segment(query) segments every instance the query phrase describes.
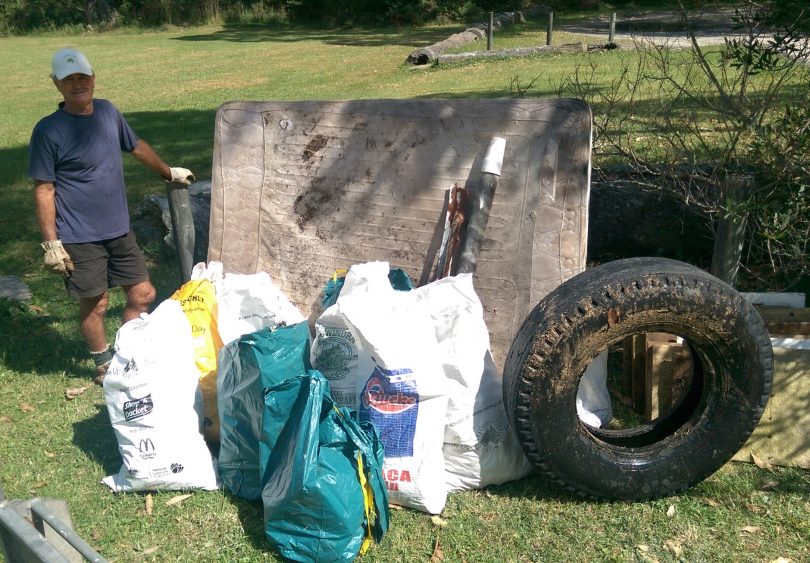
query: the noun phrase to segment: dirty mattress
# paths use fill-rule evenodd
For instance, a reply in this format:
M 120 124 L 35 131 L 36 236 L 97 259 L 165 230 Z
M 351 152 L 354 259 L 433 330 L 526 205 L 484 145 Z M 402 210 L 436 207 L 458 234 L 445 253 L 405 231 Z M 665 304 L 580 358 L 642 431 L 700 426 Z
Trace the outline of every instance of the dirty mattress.
M 309 101 L 297 102 L 228 102 L 219 108 L 216 117 L 208 259 L 222 261 L 225 272 L 252 273 L 265 270 L 301 311 L 313 321 L 320 313 L 321 290 L 336 269 L 367 261 L 383 260 L 405 271 L 418 286 L 429 281 L 444 229 L 446 192 L 455 184 L 471 188 L 478 184 L 482 159 L 493 136 L 506 138 L 505 156 L 473 285 L 482 300 L 496 363 L 502 367 L 512 339 L 526 315 L 540 298 L 585 267 L 591 151 L 591 111 L 583 101 L 567 99 L 499 99 L 477 100 L 426 99 L 418 100 Z

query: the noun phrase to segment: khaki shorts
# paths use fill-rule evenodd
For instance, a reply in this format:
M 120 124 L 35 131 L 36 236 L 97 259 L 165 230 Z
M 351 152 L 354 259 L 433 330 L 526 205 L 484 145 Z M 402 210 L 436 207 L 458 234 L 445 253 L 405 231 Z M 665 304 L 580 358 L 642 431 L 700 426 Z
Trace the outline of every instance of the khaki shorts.
M 74 265 L 74 269 L 64 283 L 69 295 L 78 298 L 87 298 L 101 295 L 111 287 L 137 284 L 149 280 L 149 276 L 144 257 L 137 244 L 134 233 L 131 231 L 125 235 L 112 239 L 86 243 L 67 243 L 63 245 Z

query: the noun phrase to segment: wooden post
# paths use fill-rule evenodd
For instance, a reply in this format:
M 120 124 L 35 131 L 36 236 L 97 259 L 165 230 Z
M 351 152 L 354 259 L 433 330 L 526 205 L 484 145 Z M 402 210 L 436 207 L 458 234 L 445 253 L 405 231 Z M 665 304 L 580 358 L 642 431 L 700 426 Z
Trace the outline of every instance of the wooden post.
M 487 51 L 492 50 L 493 39 L 494 17 L 494 12 L 489 12 L 489 20 L 487 40 Z
M 548 14 L 547 34 L 546 45 L 552 45 L 553 35 L 553 21 L 554 15 L 553 11 Z
M 646 352 L 646 369 L 645 378 L 646 384 L 645 417 L 648 422 L 654 420 L 671 409 L 677 400 L 682 398 L 684 387 L 691 383 L 692 365 L 691 354 L 686 346 L 676 342 L 672 335 L 664 334 L 657 334 L 655 339 L 649 343 Z
M 611 15 L 610 22 L 609 35 L 608 44 L 613 44 L 614 42 L 615 31 L 616 21 L 616 14 L 614 11 Z
M 715 233 L 711 267 L 710 273 L 729 284 L 734 285 L 738 272 L 744 241 L 747 221 L 745 217 L 722 216 L 718 221 Z M 750 189 L 751 181 L 750 176 L 740 175 L 730 175 L 725 182 L 727 206 L 732 206 L 746 198 Z
M 629 395 L 633 404 L 633 410 L 639 414 L 644 415 L 645 411 L 646 391 L 645 371 L 647 342 L 645 332 L 626 337 L 623 342 L 623 394 Z

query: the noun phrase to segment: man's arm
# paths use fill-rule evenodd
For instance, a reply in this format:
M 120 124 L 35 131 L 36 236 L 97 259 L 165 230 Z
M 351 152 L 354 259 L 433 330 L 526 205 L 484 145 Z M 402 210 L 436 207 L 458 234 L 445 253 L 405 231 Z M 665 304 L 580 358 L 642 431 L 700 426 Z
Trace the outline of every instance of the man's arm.
M 170 167 L 161 159 L 148 143 L 141 139 L 139 139 L 135 148 L 131 153 L 139 162 L 156 172 L 165 179 L 170 180 L 172 176 Z
M 35 180 L 34 192 L 35 196 L 35 210 L 42 236 L 42 247 L 45 252 L 44 259 L 44 264 L 46 268 L 65 277 L 69 277 L 70 273 L 74 268 L 71 258 L 64 248 L 57 235 L 56 222 L 55 190 L 53 182 Z
M 137 160 L 157 173 L 166 180 L 177 183 L 183 184 L 187 186 L 194 181 L 194 176 L 192 172 L 184 168 L 174 168 L 167 165 L 157 154 L 148 143 L 141 139 L 139 139 L 135 148 L 131 153 Z
M 53 183 L 39 180 L 35 180 L 35 184 L 34 189 L 36 214 L 42 236 L 42 241 L 51 241 L 57 239 L 56 220 L 55 188 Z

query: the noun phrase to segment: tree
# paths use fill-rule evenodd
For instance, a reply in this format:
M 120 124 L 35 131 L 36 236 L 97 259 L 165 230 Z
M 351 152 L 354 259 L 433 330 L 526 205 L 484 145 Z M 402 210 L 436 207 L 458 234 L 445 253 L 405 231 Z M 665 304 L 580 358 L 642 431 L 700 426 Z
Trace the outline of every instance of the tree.
M 638 57 L 634 64 L 625 64 L 606 89 L 597 88 L 600 67 L 592 60 L 561 86 L 560 93 L 585 98 L 594 107 L 595 159 L 600 163 L 624 162 L 624 172 L 641 185 L 675 193 L 715 219 L 748 226 L 743 266 L 747 275 L 770 288 L 791 286 L 810 270 L 807 245 L 810 210 L 807 161 L 810 126 L 805 101 L 810 93 L 810 75 L 807 63 L 810 52 L 806 34 L 810 14 L 801 10 L 793 11 L 789 20 L 785 15 L 795 2 L 785 0 L 762 4 L 748 0 L 734 12 L 735 29 L 740 35 L 718 48 L 701 48 L 696 35 L 702 4 L 681 5 L 681 15 L 691 46 L 684 50 L 637 40 Z M 748 189 L 739 190 L 740 178 L 747 178 Z

